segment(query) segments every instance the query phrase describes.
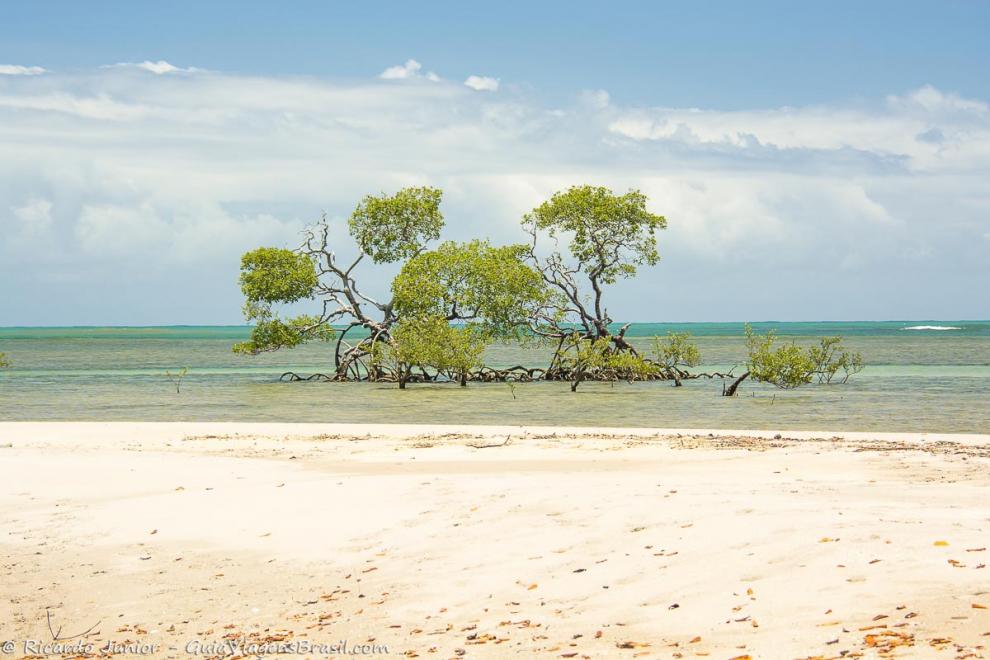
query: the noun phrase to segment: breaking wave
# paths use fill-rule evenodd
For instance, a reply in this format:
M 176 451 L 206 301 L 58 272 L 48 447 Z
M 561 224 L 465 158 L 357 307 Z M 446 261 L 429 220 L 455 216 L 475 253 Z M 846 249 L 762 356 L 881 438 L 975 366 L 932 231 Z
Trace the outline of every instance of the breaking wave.
M 925 330 L 938 331 L 961 330 L 961 327 L 953 326 L 920 325 L 916 326 L 911 326 L 902 328 L 902 330 Z

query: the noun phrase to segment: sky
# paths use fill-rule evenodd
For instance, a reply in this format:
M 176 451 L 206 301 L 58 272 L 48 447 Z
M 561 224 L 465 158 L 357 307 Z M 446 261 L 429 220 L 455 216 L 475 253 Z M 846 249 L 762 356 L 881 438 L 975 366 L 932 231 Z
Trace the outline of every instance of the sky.
M 522 240 L 519 217 L 558 190 L 585 183 L 646 192 L 651 210 L 669 219 L 659 239 L 662 262 L 607 292 L 615 319 L 640 321 L 990 319 L 990 32 L 990 2 L 641 2 L 447 3 L 52 2 L 6 3 L 0 22 L 0 325 L 231 324 L 242 322 L 237 277 L 240 253 L 258 245 L 296 246 L 302 228 L 326 212 L 346 253 L 346 218 L 362 196 L 428 184 L 444 189 L 445 239 L 485 237 L 502 244 Z M 368 290 L 385 293 L 393 271 L 370 268 L 360 274 Z

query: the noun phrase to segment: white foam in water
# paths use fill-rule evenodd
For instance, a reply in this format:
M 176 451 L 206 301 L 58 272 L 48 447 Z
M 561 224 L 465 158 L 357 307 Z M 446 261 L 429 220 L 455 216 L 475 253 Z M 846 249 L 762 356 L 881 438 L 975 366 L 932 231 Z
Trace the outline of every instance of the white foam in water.
M 961 330 L 962 328 L 954 326 L 940 326 L 921 325 L 917 326 L 913 326 L 901 328 L 904 330 L 929 330 L 938 331 L 957 330 Z

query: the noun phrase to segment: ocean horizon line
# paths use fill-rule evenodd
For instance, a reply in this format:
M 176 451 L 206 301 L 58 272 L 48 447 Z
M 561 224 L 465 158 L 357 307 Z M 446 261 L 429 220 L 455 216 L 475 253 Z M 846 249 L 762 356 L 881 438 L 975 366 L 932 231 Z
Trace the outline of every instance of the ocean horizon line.
M 911 323 L 915 324 L 932 323 L 990 323 L 990 319 L 976 319 L 919 318 L 921 319 L 832 319 L 786 320 L 777 319 L 751 320 L 694 321 L 686 320 L 638 321 L 621 320 L 612 322 L 612 326 L 633 325 L 729 325 L 736 324 L 743 325 L 747 323 L 763 325 L 775 323 L 786 324 L 843 324 L 866 323 Z M 141 329 L 186 328 L 252 328 L 252 324 L 218 323 L 179 323 L 157 324 L 44 324 L 22 325 L 0 325 L 0 330 L 69 329 Z M 348 324 L 332 324 L 332 327 L 346 327 Z

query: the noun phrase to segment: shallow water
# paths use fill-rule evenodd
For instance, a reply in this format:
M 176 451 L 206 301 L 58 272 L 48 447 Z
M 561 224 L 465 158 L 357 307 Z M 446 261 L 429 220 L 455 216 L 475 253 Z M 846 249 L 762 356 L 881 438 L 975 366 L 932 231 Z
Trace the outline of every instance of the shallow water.
M 304 373 L 330 370 L 332 347 L 312 346 L 255 357 L 234 355 L 229 348 L 248 334 L 244 327 L 84 328 L 0 328 L 0 349 L 14 361 L 14 368 L 0 372 L 0 420 L 299 421 L 348 422 L 417 422 L 851 430 L 990 432 L 990 322 L 954 321 L 755 324 L 759 331 L 775 326 L 781 334 L 804 345 L 825 334 L 844 334 L 848 348 L 862 352 L 869 367 L 845 385 L 809 386 L 788 392 L 747 381 L 733 399 L 720 396 L 721 380 L 697 379 L 678 389 L 665 382 L 603 384 L 587 382 L 573 395 L 565 383 L 473 384 L 464 389 L 449 384 L 413 385 L 401 392 L 392 384 L 348 383 L 280 383 L 277 376 L 288 370 Z M 696 336 L 704 360 L 698 371 L 726 370 L 743 360 L 742 324 L 716 324 L 640 324 L 629 330 L 634 342 L 647 347 L 651 335 L 686 329 Z M 489 363 L 498 366 L 545 364 L 546 350 L 498 344 L 489 350 Z M 163 372 L 190 367 L 178 394 Z M 960 328 L 952 330 L 904 330 L 912 325 Z

